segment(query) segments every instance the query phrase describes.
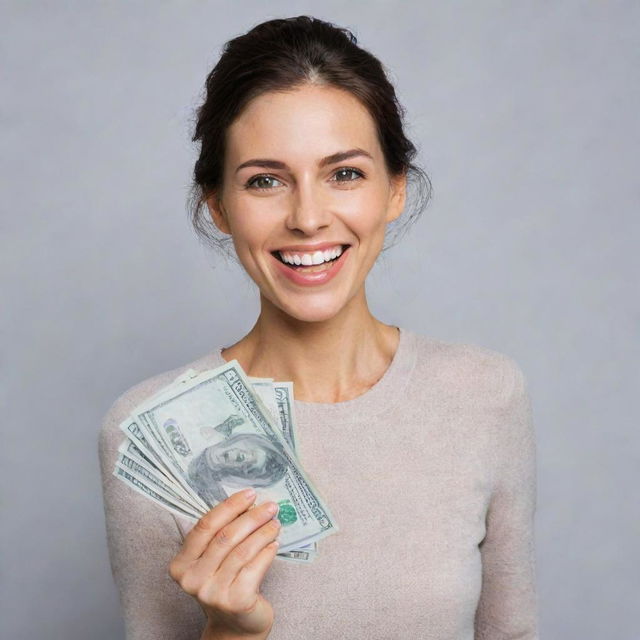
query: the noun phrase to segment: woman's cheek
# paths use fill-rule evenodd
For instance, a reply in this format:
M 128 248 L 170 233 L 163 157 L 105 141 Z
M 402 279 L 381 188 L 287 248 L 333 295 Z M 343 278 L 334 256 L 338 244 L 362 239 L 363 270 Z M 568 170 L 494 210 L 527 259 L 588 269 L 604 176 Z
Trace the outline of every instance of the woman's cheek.
M 248 208 L 242 208 L 241 206 L 236 210 L 241 212 L 236 218 L 231 226 L 234 243 L 237 254 L 243 258 L 243 264 L 249 258 L 251 253 L 258 251 L 265 243 L 267 236 L 267 230 L 264 225 L 265 216 L 253 212 Z

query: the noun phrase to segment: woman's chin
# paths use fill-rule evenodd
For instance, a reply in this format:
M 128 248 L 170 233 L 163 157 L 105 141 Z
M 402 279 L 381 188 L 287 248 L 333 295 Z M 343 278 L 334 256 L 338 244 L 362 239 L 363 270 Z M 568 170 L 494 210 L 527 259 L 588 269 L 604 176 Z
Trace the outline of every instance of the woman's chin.
M 278 305 L 282 311 L 291 317 L 301 322 L 321 322 L 329 320 L 334 317 L 340 312 L 344 305 L 340 304 L 336 301 L 329 303 L 319 303 L 314 304 L 310 300 L 295 304 L 282 304 Z

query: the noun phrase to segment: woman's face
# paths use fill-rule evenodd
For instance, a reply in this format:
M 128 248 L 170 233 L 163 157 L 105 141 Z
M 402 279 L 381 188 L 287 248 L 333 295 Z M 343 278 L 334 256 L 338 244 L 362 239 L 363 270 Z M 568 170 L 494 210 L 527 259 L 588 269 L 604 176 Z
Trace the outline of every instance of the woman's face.
M 382 247 L 386 224 L 399 216 L 404 206 L 406 182 L 404 178 L 392 181 L 387 172 L 372 117 L 350 93 L 335 88 L 306 85 L 294 91 L 265 94 L 253 100 L 228 130 L 223 187 L 219 204 L 213 196 L 207 202 L 214 221 L 221 231 L 231 234 L 238 258 L 265 298 L 289 315 L 303 321 L 320 321 L 333 317 L 359 292 Z M 350 245 L 335 262 L 316 264 L 320 259 L 332 258 L 344 245 Z M 286 266 L 277 256 L 302 264 L 296 268 Z M 331 156 L 353 150 L 358 154 L 340 158 Z

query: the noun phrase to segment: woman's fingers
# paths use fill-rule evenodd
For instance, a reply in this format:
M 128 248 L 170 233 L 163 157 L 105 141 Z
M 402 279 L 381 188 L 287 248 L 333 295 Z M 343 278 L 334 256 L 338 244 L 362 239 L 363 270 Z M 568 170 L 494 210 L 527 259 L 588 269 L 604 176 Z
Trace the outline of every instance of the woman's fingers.
M 233 522 L 221 528 L 213 538 L 207 548 L 202 555 L 202 560 L 209 561 L 214 558 L 221 562 L 226 557 L 230 550 L 240 543 L 257 529 L 272 519 L 277 512 L 278 506 L 273 502 L 267 502 L 250 509 L 236 518 Z
M 230 523 L 249 508 L 255 499 L 255 493 L 245 490 L 236 493 L 217 505 L 201 518 L 186 535 L 181 549 L 171 562 L 170 573 L 174 579 L 179 579 L 180 573 L 186 568 L 201 557 L 218 531 Z
M 215 602 L 218 610 L 223 613 L 232 615 L 242 624 L 244 623 L 243 616 L 256 614 L 255 607 L 262 600 L 259 593 L 259 588 L 262 581 L 277 552 L 278 544 L 275 540 L 265 547 L 251 560 L 245 564 L 230 585 L 221 585 L 218 573 L 208 579 L 200 588 L 197 595 L 202 602 Z
M 213 574 L 217 572 L 221 564 L 229 554 L 235 552 L 235 547 L 244 541 L 247 536 L 266 523 L 272 518 L 275 512 L 271 507 L 278 507 L 272 502 L 268 502 L 250 509 L 236 518 L 230 523 L 224 526 L 212 537 L 208 546 L 199 559 L 192 564 L 189 572 L 191 581 L 202 583 L 208 580 Z
M 271 565 L 276 555 L 278 547 L 278 542 L 274 541 L 265 547 L 256 555 L 254 559 L 245 564 L 229 587 L 229 591 L 234 597 L 239 598 L 244 594 L 249 593 L 258 593 L 262 581 L 268 569 Z
M 241 628 L 249 634 L 262 634 L 273 622 L 273 611 L 270 604 L 259 592 L 259 586 L 276 553 L 277 544 L 271 544 L 279 533 L 280 523 L 274 517 L 277 512 L 277 504 L 270 502 L 251 508 L 255 497 L 243 492 L 237 492 L 215 507 L 201 519 L 185 537 L 182 548 L 170 563 L 169 573 L 182 589 L 198 601 L 209 619 L 226 628 Z
M 254 563 L 257 556 L 266 546 L 275 540 L 279 533 L 281 526 L 279 520 L 277 518 L 269 520 L 248 536 L 231 551 L 222 561 L 217 571 L 216 578 L 217 583 L 222 587 L 228 587 L 242 569 L 248 565 Z
M 272 502 L 267 502 L 243 513 L 217 531 L 200 557 L 190 563 L 187 583 L 187 589 L 191 585 L 202 584 L 207 581 L 215 574 L 215 581 L 219 582 L 217 574 L 220 565 L 229 554 L 234 552 L 236 547 L 257 529 L 271 520 L 277 510 L 277 505 Z

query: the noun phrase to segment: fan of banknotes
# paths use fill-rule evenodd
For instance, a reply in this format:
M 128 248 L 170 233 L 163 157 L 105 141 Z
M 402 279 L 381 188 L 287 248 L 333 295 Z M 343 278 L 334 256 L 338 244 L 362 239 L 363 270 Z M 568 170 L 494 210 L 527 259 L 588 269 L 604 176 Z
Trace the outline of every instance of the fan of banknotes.
M 272 500 L 279 505 L 278 518 L 282 525 L 279 535 L 279 557 L 296 562 L 311 562 L 318 553 L 317 541 L 339 530 L 331 513 L 303 469 L 296 453 L 293 382 L 277 382 L 269 378 L 248 377 L 235 359 L 217 368 L 198 372 L 191 368 L 134 409 L 120 427 L 127 437 L 120 446 L 113 474 L 129 486 L 168 510 L 195 522 L 214 506 L 242 488 L 253 487 L 257 492 L 256 504 Z

